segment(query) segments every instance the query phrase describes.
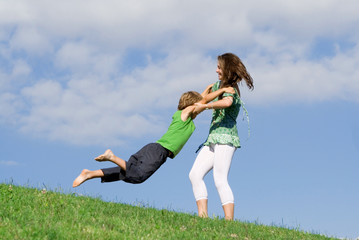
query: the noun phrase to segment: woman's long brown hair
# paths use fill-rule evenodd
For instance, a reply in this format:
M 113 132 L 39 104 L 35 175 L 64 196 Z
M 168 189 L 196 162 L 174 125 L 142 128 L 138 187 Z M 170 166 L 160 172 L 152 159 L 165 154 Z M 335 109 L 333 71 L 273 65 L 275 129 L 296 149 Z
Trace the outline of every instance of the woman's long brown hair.
M 232 53 L 226 53 L 217 57 L 218 61 L 218 62 L 223 73 L 223 80 L 222 80 L 220 88 L 225 87 L 236 87 L 238 91 L 239 90 L 237 84 L 238 83 L 239 83 L 243 80 L 245 81 L 247 86 L 250 90 L 254 90 L 253 80 L 251 76 L 248 72 L 246 68 L 239 57 Z

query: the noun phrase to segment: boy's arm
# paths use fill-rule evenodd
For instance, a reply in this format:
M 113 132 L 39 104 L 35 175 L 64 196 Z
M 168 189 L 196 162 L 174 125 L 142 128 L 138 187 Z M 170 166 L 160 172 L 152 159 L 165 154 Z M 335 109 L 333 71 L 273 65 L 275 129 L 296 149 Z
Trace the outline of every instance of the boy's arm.
M 210 93 L 212 92 L 212 86 L 215 84 L 212 84 L 208 85 L 206 89 L 201 93 L 202 97 L 204 97 Z
M 194 113 L 194 111 L 196 108 L 196 106 L 194 105 L 190 105 L 192 106 L 189 106 L 182 110 L 181 116 L 181 120 L 184 121 L 185 121 L 190 117 L 192 117 L 192 119 L 196 119 L 194 118 L 200 113 Z

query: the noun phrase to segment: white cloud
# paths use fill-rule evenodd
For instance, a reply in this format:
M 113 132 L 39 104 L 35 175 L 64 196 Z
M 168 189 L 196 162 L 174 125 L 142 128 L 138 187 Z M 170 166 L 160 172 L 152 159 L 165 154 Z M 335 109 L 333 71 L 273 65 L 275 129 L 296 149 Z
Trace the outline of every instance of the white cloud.
M 295 58 L 295 54 L 289 55 L 285 53 L 279 53 L 272 61 L 258 54 L 254 54 L 247 59 L 252 69 L 252 76 L 255 80 L 255 91 L 245 96 L 257 104 L 287 103 L 292 102 L 312 102 L 330 100 L 342 100 L 359 102 L 359 70 L 354 66 L 359 66 L 359 44 L 350 51 L 337 53 L 334 57 L 329 57 L 314 61 L 314 60 L 299 59 Z
M 115 54 L 102 51 L 97 47 L 86 43 L 80 42 L 67 42 L 56 52 L 54 61 L 57 67 L 61 69 L 69 70 L 76 75 L 85 73 L 94 72 L 99 74 L 104 75 L 112 74 L 116 72 L 116 68 L 119 60 L 119 56 Z
M 105 141 L 120 144 L 126 138 L 139 137 L 165 130 L 169 115 L 161 116 L 162 110 L 176 109 L 180 93 L 189 90 L 201 90 L 216 80 L 216 55 L 230 50 L 240 55 L 254 79 L 255 88 L 253 92 L 243 91 L 245 101 L 255 104 L 263 104 L 299 102 L 314 102 L 335 99 L 359 102 L 358 71 L 358 31 L 359 17 L 354 9 L 359 9 L 359 2 L 352 0 L 343 3 L 339 0 L 305 1 L 223 1 L 219 2 L 205 1 L 99 1 L 95 0 L 85 1 L 0 1 L 0 64 L 0 94 L 0 122 L 15 123 L 22 131 L 49 139 L 66 141 L 77 144 L 100 144 Z M 335 50 L 316 59 L 311 58 L 310 52 L 318 39 L 327 39 Z M 133 51 L 146 59 L 137 64 Z
M 73 78 L 64 86 L 53 80 L 44 80 L 22 90 L 22 98 L 31 106 L 29 114 L 21 117 L 21 130 L 28 133 L 36 133 L 54 140 L 63 140 L 78 144 L 104 144 L 110 142 L 114 144 L 120 144 L 124 141 L 119 139 L 140 137 L 150 134 L 158 135 L 158 131 L 163 133 L 167 126 L 163 123 L 169 121 L 170 115 L 165 116 L 157 115 L 161 110 L 170 108 L 175 111 L 181 93 L 190 90 L 202 91 L 202 85 L 211 83 L 211 81 L 206 82 L 202 81 L 210 77 L 203 74 L 203 70 L 211 67 L 214 63 L 209 59 L 203 60 L 197 55 L 190 55 L 183 59 L 168 59 L 158 64 L 151 63 L 145 68 L 135 69 L 133 73 L 114 80 L 104 79 L 95 75 L 88 75 L 84 78 Z M 186 68 L 187 73 L 180 73 Z
M 0 161 L 0 165 L 9 166 L 16 166 L 21 165 L 17 162 L 13 161 Z
M 20 59 L 20 60 L 15 61 L 14 64 L 12 71 L 12 76 L 15 78 L 24 76 L 26 77 L 30 74 L 32 70 L 30 66 L 24 61 Z
M 29 26 L 23 25 L 25 26 L 19 26 L 16 30 L 15 34 L 12 36 L 11 47 L 15 50 L 21 50 L 25 51 L 30 54 L 36 56 L 36 55 L 40 55 L 51 52 L 53 51 L 52 46 L 51 42 L 50 44 L 50 39 L 39 30 L 35 27 Z
M 19 120 L 21 116 L 20 112 L 23 107 L 23 103 L 17 98 L 19 97 L 14 94 L 4 92 L 6 93 L 0 93 L 0 107 L 1 111 L 0 112 L 0 123 L 5 124 L 15 124 L 15 125 L 19 124 Z

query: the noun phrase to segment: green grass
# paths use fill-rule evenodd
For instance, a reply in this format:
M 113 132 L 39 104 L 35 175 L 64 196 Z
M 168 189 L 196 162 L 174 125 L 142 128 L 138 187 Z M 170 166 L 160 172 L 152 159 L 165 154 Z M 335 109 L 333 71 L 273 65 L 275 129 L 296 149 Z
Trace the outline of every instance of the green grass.
M 222 219 L 203 219 L 194 215 L 165 210 L 160 210 L 147 207 L 141 207 L 117 203 L 105 202 L 100 199 L 37 189 L 6 184 L 0 184 L 0 239 L 129 239 L 247 239 L 334 239 L 322 235 L 306 233 L 302 231 L 272 226 L 266 226 L 253 223 L 247 223 L 236 221 L 226 221 Z

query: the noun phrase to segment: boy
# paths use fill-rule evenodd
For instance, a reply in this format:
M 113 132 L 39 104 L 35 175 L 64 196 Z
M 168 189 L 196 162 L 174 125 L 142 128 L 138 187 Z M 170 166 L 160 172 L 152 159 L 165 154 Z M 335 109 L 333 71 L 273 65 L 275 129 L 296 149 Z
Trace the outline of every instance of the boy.
M 91 171 L 86 169 L 84 169 L 78 177 L 73 181 L 73 187 L 77 187 L 87 180 L 95 178 L 101 178 L 101 182 L 109 182 L 121 180 L 130 183 L 136 184 L 144 182 L 146 180 L 166 161 L 167 157 L 173 158 L 178 154 L 190 137 L 195 129 L 193 119 L 205 109 L 203 104 L 207 103 L 226 92 L 234 94 L 234 89 L 231 87 L 220 89 L 203 97 L 198 92 L 192 91 L 187 92 L 182 95 L 179 102 L 178 109 L 174 114 L 172 118 L 172 122 L 167 131 L 157 142 L 148 144 L 136 153 L 132 155 L 127 162 L 124 160 L 114 155 L 110 149 L 106 150 L 105 153 L 95 158 L 96 161 L 111 161 L 119 167 L 108 168 Z M 201 103 L 197 107 L 196 103 Z

